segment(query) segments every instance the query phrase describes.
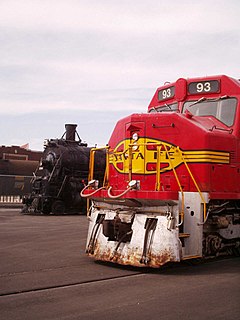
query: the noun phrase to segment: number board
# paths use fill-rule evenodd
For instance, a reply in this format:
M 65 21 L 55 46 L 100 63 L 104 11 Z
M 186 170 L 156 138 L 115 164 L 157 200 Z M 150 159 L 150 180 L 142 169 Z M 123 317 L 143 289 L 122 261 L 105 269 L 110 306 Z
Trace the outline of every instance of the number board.
M 214 93 L 219 92 L 220 86 L 220 82 L 217 80 L 208 80 L 210 81 L 205 81 L 193 82 L 188 85 L 188 92 L 191 94 L 211 93 Z
M 173 86 L 166 88 L 158 91 L 158 100 L 160 101 L 168 99 L 173 98 L 175 94 L 175 87 Z

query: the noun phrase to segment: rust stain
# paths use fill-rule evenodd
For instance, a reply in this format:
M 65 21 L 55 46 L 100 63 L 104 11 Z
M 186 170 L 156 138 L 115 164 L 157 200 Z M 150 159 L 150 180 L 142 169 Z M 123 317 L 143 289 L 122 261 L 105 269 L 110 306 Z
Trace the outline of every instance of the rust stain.
M 156 268 L 160 267 L 169 262 L 176 262 L 178 261 L 171 251 L 165 250 L 156 254 L 150 253 L 147 257 L 147 263 L 141 262 L 142 255 L 139 253 L 143 251 L 138 248 L 129 250 L 123 255 L 120 250 L 115 253 L 110 247 L 105 250 L 100 246 L 98 241 L 97 241 L 94 249 L 94 253 L 91 255 L 97 260 L 106 261 L 116 263 L 123 265 L 130 265 L 140 267 L 151 267 Z

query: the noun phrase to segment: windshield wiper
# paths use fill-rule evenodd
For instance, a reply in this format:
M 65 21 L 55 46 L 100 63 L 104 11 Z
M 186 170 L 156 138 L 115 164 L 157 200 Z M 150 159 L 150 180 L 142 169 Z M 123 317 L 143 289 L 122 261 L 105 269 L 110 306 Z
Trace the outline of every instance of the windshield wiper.
M 187 108 L 189 108 L 195 105 L 204 101 L 212 101 L 212 102 L 221 100 L 229 98 L 229 97 L 228 95 L 224 95 L 224 96 L 219 97 L 215 99 L 208 99 L 204 97 L 202 97 L 188 106 Z
M 171 112 L 172 110 L 170 105 L 169 107 L 169 105 L 165 103 L 163 106 L 158 107 L 158 109 L 157 109 L 154 107 L 151 108 L 151 110 L 153 110 L 157 112 L 157 113 L 166 111 L 169 111 L 165 109 L 165 107 L 169 108 Z M 161 110 L 163 107 L 164 109 L 165 110 Z
M 189 105 L 187 108 L 189 108 L 193 106 L 206 100 L 208 100 L 204 97 L 201 97 L 201 98 Z
M 218 98 L 214 99 L 209 99 L 209 101 L 216 101 L 223 100 L 229 98 L 229 96 L 227 95 L 225 95 Z
M 171 107 L 171 106 L 165 103 L 164 105 L 160 107 L 158 112 L 163 112 L 174 111 Z M 167 108 L 170 110 L 165 109 Z
M 153 106 L 150 110 L 150 111 L 153 110 L 157 113 L 160 112 L 154 107 Z

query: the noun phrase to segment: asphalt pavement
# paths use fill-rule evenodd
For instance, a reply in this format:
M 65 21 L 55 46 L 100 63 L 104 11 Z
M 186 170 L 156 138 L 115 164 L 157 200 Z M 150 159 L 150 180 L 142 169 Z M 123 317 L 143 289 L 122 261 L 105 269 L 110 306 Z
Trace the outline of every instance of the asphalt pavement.
M 183 263 L 166 266 L 160 269 L 141 269 L 96 262 L 85 254 L 85 249 L 88 221 L 85 216 L 77 215 L 50 216 L 38 215 L 22 215 L 18 209 L 8 209 L 0 208 L 0 318 L 6 320 L 31 319 L 35 320 L 74 319 L 123 320 L 162 319 L 227 320 L 225 319 L 238 320 L 240 311 L 240 278 L 239 274 L 240 258 L 231 258 L 213 261 L 193 266 Z

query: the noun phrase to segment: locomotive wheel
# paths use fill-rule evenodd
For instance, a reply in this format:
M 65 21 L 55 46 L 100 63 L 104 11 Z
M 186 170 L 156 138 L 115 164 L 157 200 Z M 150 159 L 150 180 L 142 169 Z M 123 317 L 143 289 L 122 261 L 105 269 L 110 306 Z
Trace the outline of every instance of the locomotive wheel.
M 50 214 L 51 210 L 50 212 L 49 206 L 45 205 L 43 205 L 42 209 L 42 213 L 45 214 Z
M 240 244 L 238 241 L 235 246 L 235 247 L 232 248 L 233 254 L 237 257 L 239 257 L 240 255 Z
M 52 213 L 55 214 L 64 214 L 65 210 L 65 206 L 63 201 L 57 200 L 52 204 Z
M 41 208 L 40 211 L 44 214 L 50 214 L 51 210 L 50 204 L 49 202 L 45 200 L 46 201 L 41 200 L 41 203 L 39 204 L 39 208 Z
M 34 198 L 32 202 L 32 205 L 31 206 L 34 212 L 34 213 L 38 213 L 39 211 L 39 199 L 38 198 Z

